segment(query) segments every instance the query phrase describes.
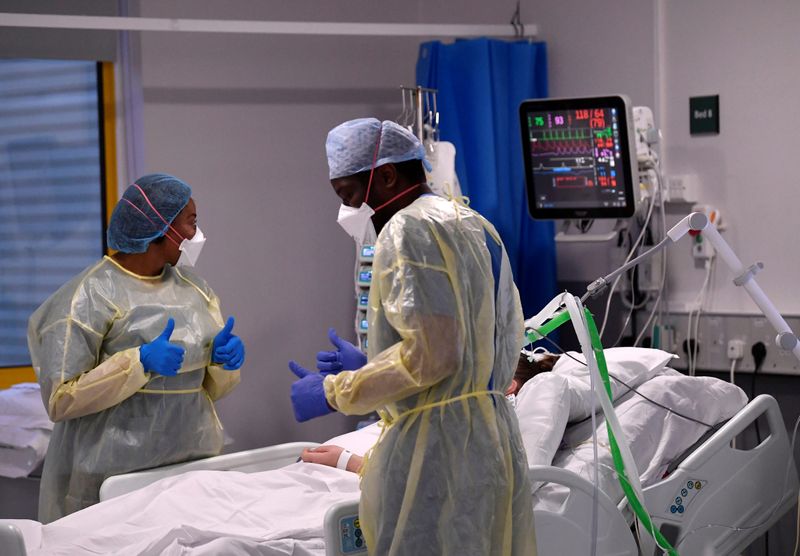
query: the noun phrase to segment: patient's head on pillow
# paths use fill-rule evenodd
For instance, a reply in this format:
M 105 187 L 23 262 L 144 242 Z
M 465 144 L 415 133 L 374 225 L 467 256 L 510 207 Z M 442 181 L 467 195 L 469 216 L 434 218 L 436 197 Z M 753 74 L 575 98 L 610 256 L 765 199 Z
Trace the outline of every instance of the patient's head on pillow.
M 529 361 L 528 356 L 521 353 L 518 362 L 516 370 L 511 384 L 507 390 L 505 395 L 516 395 L 525 383 L 539 373 L 551 371 L 559 358 L 559 355 L 545 354 L 537 356 L 533 361 Z

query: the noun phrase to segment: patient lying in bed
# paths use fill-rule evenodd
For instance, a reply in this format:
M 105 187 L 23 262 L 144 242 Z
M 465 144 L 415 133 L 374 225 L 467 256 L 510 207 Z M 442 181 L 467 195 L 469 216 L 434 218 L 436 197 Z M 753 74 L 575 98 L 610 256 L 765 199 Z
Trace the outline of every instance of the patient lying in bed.
M 640 348 L 612 348 L 605 351 L 616 410 L 645 486 L 660 479 L 669 464 L 698 440 L 714 425 L 730 418 L 747 403 L 744 391 L 734 385 L 709 377 L 688 377 L 666 367 L 675 356 L 660 350 Z M 507 392 L 514 400 L 529 465 L 553 465 L 571 470 L 594 482 L 591 415 L 600 409 L 599 401 L 593 398 L 588 370 L 581 354 L 571 353 L 567 356 L 547 354 L 531 361 L 521 354 L 513 380 Z M 599 479 L 601 488 L 614 499 L 621 498 L 622 492 L 613 475 L 613 468 L 606 429 L 600 412 L 597 418 L 601 471 Z M 303 461 L 335 467 L 344 448 L 333 439 L 323 446 L 302 452 Z M 347 463 L 347 471 L 358 472 L 363 459 L 356 452 Z M 548 485 L 552 492 L 541 493 L 543 497 L 561 498 L 557 485 Z
M 325 512 L 333 503 L 359 500 L 358 475 L 332 467 L 299 462 L 280 469 L 256 473 L 198 471 L 164 479 L 139 490 L 96 505 L 44 526 L 27 521 L 26 542 L 29 555 L 127 554 L 323 555 L 324 549 L 322 525 Z M 692 445 L 708 428 L 669 412 L 628 391 L 623 381 L 657 402 L 710 425 L 732 416 L 747 401 L 739 388 L 716 379 L 687 377 L 665 367 L 673 356 L 657 350 L 607 350 L 609 372 L 618 379 L 611 382 L 618 415 L 643 478 L 658 481 L 671 460 Z M 516 408 L 529 463 L 561 466 L 592 479 L 591 426 L 592 398 L 586 368 L 564 355 L 554 362 L 551 372 L 537 372 L 518 388 Z M 362 455 L 376 442 L 381 429 L 374 425 L 333 439 L 326 443 Z M 613 498 L 618 487 L 611 472 L 603 426 L 599 428 L 601 459 L 600 487 Z M 558 504 L 563 493 L 550 483 L 538 489 L 533 504 Z M 316 451 L 303 454 L 308 462 L 320 456 L 334 466 L 339 454 Z M 357 470 L 357 458 L 347 470 Z
M 532 378 L 541 373 L 551 371 L 558 360 L 560 355 L 548 354 L 541 354 L 530 360 L 526 355 L 521 354 L 511 383 L 505 393 L 513 403 L 522 386 Z M 335 445 L 335 438 L 324 445 L 311 449 L 305 449 L 301 456 L 302 461 L 333 467 L 337 467 L 342 453 L 346 449 L 341 446 Z M 363 456 L 352 452 L 346 464 L 346 470 L 355 473 L 359 472 L 363 463 Z

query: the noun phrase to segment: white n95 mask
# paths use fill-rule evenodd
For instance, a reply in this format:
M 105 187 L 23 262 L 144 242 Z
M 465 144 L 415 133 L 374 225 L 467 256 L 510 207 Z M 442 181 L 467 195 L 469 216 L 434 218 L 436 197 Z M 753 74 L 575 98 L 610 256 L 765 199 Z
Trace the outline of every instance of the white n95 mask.
M 206 239 L 203 233 L 198 226 L 194 236 L 190 239 L 183 239 L 179 247 L 181 254 L 176 266 L 187 266 L 191 267 L 195 266 L 205 243 Z
M 350 207 L 344 204 L 340 205 L 337 222 L 359 245 L 374 244 L 377 235 L 371 218 L 376 212 L 364 201 L 359 208 Z

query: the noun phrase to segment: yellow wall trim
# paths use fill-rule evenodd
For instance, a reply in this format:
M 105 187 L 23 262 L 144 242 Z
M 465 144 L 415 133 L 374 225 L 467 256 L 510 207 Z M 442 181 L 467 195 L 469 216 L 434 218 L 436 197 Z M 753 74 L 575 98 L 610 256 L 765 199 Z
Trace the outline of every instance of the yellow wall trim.
M 4 389 L 18 383 L 29 382 L 37 382 L 37 378 L 32 368 L 33 367 L 11 367 L 0 369 L 0 389 Z
M 103 122 L 103 132 L 105 179 L 106 226 L 108 226 L 112 212 L 118 200 L 118 175 L 116 154 L 116 107 L 114 73 L 113 64 L 109 62 L 101 62 L 102 90 Z

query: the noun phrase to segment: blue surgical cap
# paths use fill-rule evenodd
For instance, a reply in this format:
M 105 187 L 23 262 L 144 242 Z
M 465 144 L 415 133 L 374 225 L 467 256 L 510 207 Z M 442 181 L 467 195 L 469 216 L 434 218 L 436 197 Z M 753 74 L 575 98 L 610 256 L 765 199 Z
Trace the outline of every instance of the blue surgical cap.
M 188 203 L 192 194 L 191 188 L 178 178 L 165 174 L 149 174 L 138 179 L 135 184 L 128 187 L 113 210 L 107 234 L 108 247 L 124 253 L 144 253 L 151 242 L 163 235 L 168 227 Z M 144 198 L 139 188 L 145 193 L 149 202 Z M 151 203 L 157 212 L 150 207 Z
M 380 121 L 374 118 L 363 118 L 344 122 L 330 131 L 327 138 L 326 147 L 330 179 L 354 175 L 372 169 L 376 146 L 380 136 L 380 145 L 374 165 L 376 167 L 389 163 L 396 163 L 411 160 L 420 160 L 429 172 L 431 167 L 425 156 L 425 150 L 418 138 L 405 128 L 392 121 Z

